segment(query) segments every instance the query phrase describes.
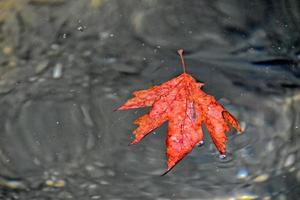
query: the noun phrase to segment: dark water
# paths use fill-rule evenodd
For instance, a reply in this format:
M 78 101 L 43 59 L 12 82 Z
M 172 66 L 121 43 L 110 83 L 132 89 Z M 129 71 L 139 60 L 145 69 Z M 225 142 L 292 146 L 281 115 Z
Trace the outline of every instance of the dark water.
M 300 4 L 298 0 L 211 1 L 149 0 L 138 1 L 96 0 L 80 0 L 76 1 L 60 0 L 1 0 L 0 8 L 0 199 L 147 199 L 199 199 L 236 200 L 261 199 L 296 200 L 300 195 L 300 147 L 300 65 Z M 136 146 L 126 146 L 132 140 L 133 120 L 144 113 L 147 109 L 122 112 L 112 111 L 130 97 L 132 91 L 146 88 L 154 84 L 159 84 L 181 73 L 180 60 L 176 54 L 177 48 L 184 48 L 189 71 L 197 80 L 205 82 L 204 91 L 213 95 L 237 117 L 245 130 L 242 135 L 237 135 L 234 131 L 229 134 L 228 157 L 222 161 L 208 136 L 205 132 L 205 145 L 195 149 L 166 176 L 160 176 L 166 168 L 165 141 L 166 125 L 162 126 Z

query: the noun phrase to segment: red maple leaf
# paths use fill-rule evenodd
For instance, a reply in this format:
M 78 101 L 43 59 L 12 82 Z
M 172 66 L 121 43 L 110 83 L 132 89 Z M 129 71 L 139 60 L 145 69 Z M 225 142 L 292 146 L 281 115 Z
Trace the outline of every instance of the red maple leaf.
M 226 153 L 226 144 L 227 138 L 225 134 L 230 130 L 229 124 L 233 126 L 238 132 L 242 132 L 238 122 L 222 105 L 218 103 L 214 97 L 207 94 L 200 89 L 205 84 L 194 81 L 196 80 L 185 71 L 185 63 L 183 57 L 183 50 L 179 48 L 178 53 L 180 55 L 184 72 L 180 75 L 158 86 L 154 86 L 146 90 L 140 90 L 133 93 L 134 97 L 130 99 L 122 106 L 117 110 L 124 110 L 152 106 L 151 110 L 146 114 L 135 120 L 134 123 L 139 126 L 134 132 L 135 138 L 130 144 L 136 144 L 149 133 L 168 120 L 168 127 L 166 143 L 167 149 L 166 154 L 168 158 L 167 165 L 167 172 L 171 169 L 187 154 L 197 145 L 203 143 L 203 135 L 201 126 L 204 122 L 213 142 L 223 158 Z

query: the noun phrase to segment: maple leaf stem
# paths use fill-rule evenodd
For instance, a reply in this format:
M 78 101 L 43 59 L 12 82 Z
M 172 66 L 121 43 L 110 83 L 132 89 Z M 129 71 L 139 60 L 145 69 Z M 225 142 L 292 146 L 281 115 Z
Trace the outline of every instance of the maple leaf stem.
M 183 56 L 183 49 L 180 49 L 177 51 L 181 59 L 182 64 L 183 72 L 186 73 L 186 67 L 185 62 Z

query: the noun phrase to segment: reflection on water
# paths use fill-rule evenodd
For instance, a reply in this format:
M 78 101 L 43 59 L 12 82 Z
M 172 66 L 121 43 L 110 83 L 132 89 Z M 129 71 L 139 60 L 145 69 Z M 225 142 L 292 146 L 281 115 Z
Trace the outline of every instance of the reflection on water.
M 0 199 L 229 199 L 296 199 L 300 194 L 299 187 L 300 177 L 299 154 L 300 105 L 299 28 L 298 24 L 300 5 L 297 0 L 239 2 L 235 0 L 226 1 L 121 1 L 113 0 L 107 1 L 23 0 L 18 3 L 13 0 L 4 0 L 0 5 L 0 120 Z M 161 83 L 181 73 L 180 62 L 175 52 L 178 48 L 185 48 L 189 73 L 198 80 L 205 82 L 204 90 L 218 99 L 241 123 L 244 134 L 229 133 L 227 158 L 220 159 L 217 151 L 206 132 L 204 144 L 197 147 L 176 166 L 168 175 L 161 177 L 165 169 L 165 124 L 136 145 L 126 146 L 132 140 L 133 120 L 144 113 L 148 109 L 124 112 L 113 112 L 134 90 L 147 88 L 152 85 Z

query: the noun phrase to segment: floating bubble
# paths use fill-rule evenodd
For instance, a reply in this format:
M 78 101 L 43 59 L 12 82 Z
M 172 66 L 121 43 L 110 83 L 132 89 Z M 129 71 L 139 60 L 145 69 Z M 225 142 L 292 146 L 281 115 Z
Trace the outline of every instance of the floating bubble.
M 226 154 L 222 154 L 218 157 L 222 160 L 226 158 Z
M 200 147 L 204 145 L 206 143 L 202 140 L 198 143 L 198 147 Z
M 84 28 L 83 26 L 79 26 L 78 25 L 77 30 L 83 32 Z

